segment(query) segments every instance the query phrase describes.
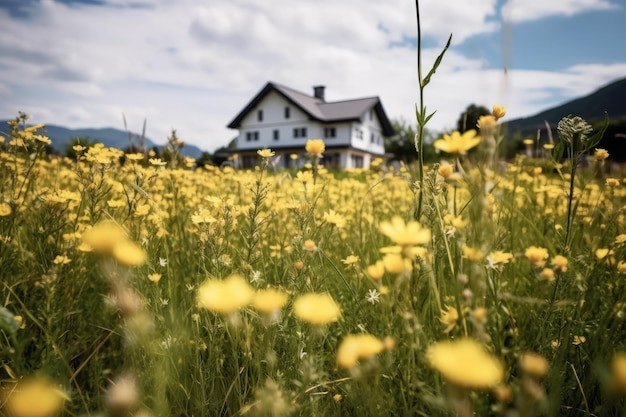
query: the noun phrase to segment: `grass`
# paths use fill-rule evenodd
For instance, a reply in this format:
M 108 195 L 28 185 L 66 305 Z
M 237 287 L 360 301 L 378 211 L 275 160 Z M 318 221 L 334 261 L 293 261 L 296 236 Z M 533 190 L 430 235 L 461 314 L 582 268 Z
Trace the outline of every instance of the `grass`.
M 179 158 L 175 131 L 169 141 L 169 163 L 148 155 L 122 152 L 99 145 L 74 147 L 76 159 L 46 156 L 43 148 L 50 143 L 42 126 L 25 127 L 23 114 L 11 122 L 0 146 L 0 410 L 3 416 L 22 417 L 97 415 L 118 416 L 380 416 L 624 416 L 626 387 L 626 239 L 624 179 L 604 177 L 605 152 L 594 150 L 604 130 L 591 134 L 585 122 L 568 116 L 559 127 L 560 140 L 540 158 L 517 157 L 514 161 L 497 163 L 503 108 L 494 107 L 494 115 L 479 119 L 479 131 L 448 135 L 433 145 L 446 152 L 441 163 L 426 167 L 422 158 L 416 166 L 330 172 L 318 163 L 325 144 L 310 140 L 305 168 L 295 171 L 269 171 L 271 150 L 259 151 L 259 166 L 251 171 L 211 167 L 196 170 L 192 160 Z M 416 109 L 421 133 L 430 117 L 422 101 Z M 443 56 L 444 50 L 433 67 L 420 82 L 420 96 Z M 591 153 L 594 160 L 589 168 L 578 166 L 583 156 Z M 421 156 L 424 145 L 420 134 L 415 143 Z
M 499 174 L 483 169 L 469 157 L 456 161 L 465 173 L 450 175 L 437 164 L 424 169 L 422 228 L 430 232 L 425 241 L 416 240 L 415 195 L 410 192 L 414 174 L 409 167 L 398 171 L 362 170 L 335 175 L 321 167 L 294 174 L 285 171 L 267 172 L 264 157 L 256 170 L 169 168 L 139 156 L 120 165 L 120 151 L 95 146 L 81 151 L 79 159 L 44 158 L 33 132 L 16 128 L 6 142 L 0 159 L 2 203 L 0 258 L 2 266 L 2 372 L 4 396 L 9 405 L 16 392 L 29 392 L 15 383 L 39 376 L 65 395 L 63 415 L 107 414 L 195 415 L 463 415 L 472 412 L 482 415 L 622 415 L 624 406 L 614 355 L 624 350 L 624 193 L 621 180 L 610 186 L 599 170 L 601 162 L 575 176 L 572 205 L 566 166 L 520 157 Z M 427 350 L 443 340 L 476 339 L 505 369 L 497 384 L 474 386 L 485 372 L 468 369 L 461 382 L 433 367 Z M 221 313 L 197 306 L 197 293 L 208 278 L 222 280 L 238 274 L 255 291 L 272 287 L 287 295 L 286 302 L 269 315 L 257 310 L 251 300 Z M 341 317 L 321 324 L 310 324 L 325 311 L 313 309 L 312 317 L 293 315 L 294 300 L 306 293 L 328 293 L 341 310 Z M 354 365 L 345 370 L 336 355 L 346 335 L 372 334 L 379 342 L 373 347 L 353 345 Z M 529 353 L 537 354 L 550 370 L 534 376 L 519 361 Z M 129 400 L 114 388 L 119 385 L 137 393 Z M 130 245 L 121 255 L 115 251 L 120 241 Z M 34 150 L 11 141 L 21 136 Z M 563 176 L 551 173 L 549 167 L 558 168 Z M 382 273 L 372 267 L 381 260 Z

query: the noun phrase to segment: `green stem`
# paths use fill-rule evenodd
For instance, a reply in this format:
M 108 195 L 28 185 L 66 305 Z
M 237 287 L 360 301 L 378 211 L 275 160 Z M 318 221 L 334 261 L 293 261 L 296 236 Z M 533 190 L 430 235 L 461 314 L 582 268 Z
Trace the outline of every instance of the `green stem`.
M 423 199 L 424 158 L 423 149 L 424 123 L 419 122 L 418 125 L 418 130 L 416 144 L 416 149 L 418 153 L 418 164 L 420 188 L 419 192 L 418 205 L 415 215 L 416 220 L 419 221 L 422 213 Z M 422 73 L 421 62 L 421 25 L 419 7 L 419 0 L 416 0 L 417 35 L 417 59 L 418 77 L 419 89 L 420 107 L 419 112 L 423 117 L 425 116 L 424 101 L 424 90 Z
M 570 183 L 568 199 L 567 221 L 566 232 L 564 243 L 564 251 L 565 257 L 569 252 L 569 241 L 571 232 L 573 216 L 573 206 L 575 182 L 575 177 L 576 169 L 578 164 L 577 145 L 580 138 L 580 134 L 575 134 L 572 139 L 570 151 L 570 160 L 572 167 L 570 177 Z

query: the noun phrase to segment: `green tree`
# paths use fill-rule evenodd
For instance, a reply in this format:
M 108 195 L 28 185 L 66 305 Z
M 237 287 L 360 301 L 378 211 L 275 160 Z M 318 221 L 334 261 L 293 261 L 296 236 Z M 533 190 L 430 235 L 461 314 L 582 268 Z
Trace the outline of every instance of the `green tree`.
M 476 125 L 478 120 L 481 116 L 492 114 L 490 110 L 484 106 L 477 105 L 472 103 L 466 109 L 460 116 L 457 122 L 457 129 L 460 133 L 464 133 L 468 130 L 477 129 Z
M 410 163 L 418 159 L 418 154 L 415 145 L 415 136 L 417 132 L 417 126 L 410 123 L 401 118 L 392 120 L 392 125 L 396 133 L 392 136 L 385 138 L 385 148 L 386 152 L 393 155 L 392 160 L 399 160 Z M 432 160 L 435 155 L 432 145 L 433 136 L 427 130 L 425 133 L 424 160 Z

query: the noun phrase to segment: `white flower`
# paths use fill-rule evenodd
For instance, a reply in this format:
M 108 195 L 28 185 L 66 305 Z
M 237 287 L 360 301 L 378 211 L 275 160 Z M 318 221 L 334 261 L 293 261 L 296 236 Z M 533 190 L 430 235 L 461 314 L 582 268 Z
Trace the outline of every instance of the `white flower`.
M 366 300 L 371 303 L 374 304 L 380 301 L 380 293 L 375 289 L 372 289 L 368 290 L 368 295 L 366 296 Z
M 165 267 L 167 264 L 167 259 L 163 258 L 159 258 L 159 263 L 161 267 Z
M 169 299 L 165 298 L 160 298 L 161 306 L 168 306 L 169 302 Z
M 259 281 L 261 274 L 261 272 L 259 271 L 253 271 L 251 279 L 250 278 L 251 283 L 256 283 Z

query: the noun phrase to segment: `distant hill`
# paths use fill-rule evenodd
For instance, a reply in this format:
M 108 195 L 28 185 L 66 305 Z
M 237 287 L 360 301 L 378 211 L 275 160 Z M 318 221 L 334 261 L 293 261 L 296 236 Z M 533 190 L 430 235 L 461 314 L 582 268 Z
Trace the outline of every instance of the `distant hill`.
M 121 149 L 126 149 L 129 145 L 129 137 L 128 132 L 122 130 L 111 128 L 102 128 L 98 129 L 92 128 L 71 129 L 60 126 L 52 125 L 45 125 L 46 135 L 52 140 L 52 146 L 56 151 L 61 153 L 65 151 L 66 143 L 77 137 L 85 137 L 95 142 L 101 142 L 106 146 Z M 203 151 L 194 145 L 185 144 L 181 151 L 184 156 L 188 156 L 196 159 L 200 157 Z M 156 146 L 161 149 L 164 145 L 156 145 L 153 141 L 146 137 L 144 140 L 144 145 L 146 149 L 151 149 Z M 7 124 L 8 120 L 0 121 L 0 132 L 6 132 L 8 129 Z M 140 135 L 136 133 L 131 132 L 131 136 L 134 145 L 138 145 Z
M 621 117 L 626 117 L 626 77 L 609 84 L 586 96 L 578 98 L 560 105 L 541 112 L 533 116 L 509 121 L 506 125 L 510 137 L 519 132 L 522 136 L 535 138 L 538 130 L 540 130 L 541 138 L 547 139 L 546 120 L 550 125 L 554 134 L 556 134 L 556 127 L 559 121 L 567 115 L 580 116 L 589 122 L 604 118 L 604 112 L 607 112 L 611 120 L 616 120 Z

